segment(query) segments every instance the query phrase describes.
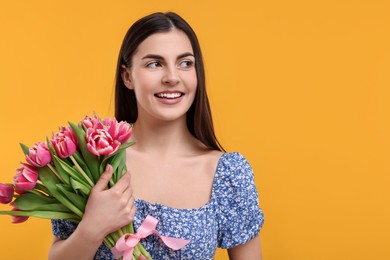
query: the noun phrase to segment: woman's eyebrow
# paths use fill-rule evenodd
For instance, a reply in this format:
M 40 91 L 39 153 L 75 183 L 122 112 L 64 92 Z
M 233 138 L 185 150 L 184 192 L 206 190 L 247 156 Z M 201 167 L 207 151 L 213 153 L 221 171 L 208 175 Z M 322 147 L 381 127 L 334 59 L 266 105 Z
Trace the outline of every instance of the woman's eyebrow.
M 192 53 L 188 52 L 185 52 L 187 53 L 184 53 L 178 56 L 177 59 L 179 59 L 189 56 L 195 57 L 194 56 Z
M 151 59 L 164 60 L 164 58 L 160 55 L 152 54 L 148 54 L 141 58 L 144 59 Z M 181 54 L 177 56 L 177 59 L 179 59 L 189 56 L 195 57 L 194 56 L 192 53 L 188 52 Z
M 163 60 L 163 57 L 159 55 L 152 54 L 148 54 L 149 55 L 145 55 L 143 58 L 142 56 L 142 60 L 145 59 L 154 59 Z

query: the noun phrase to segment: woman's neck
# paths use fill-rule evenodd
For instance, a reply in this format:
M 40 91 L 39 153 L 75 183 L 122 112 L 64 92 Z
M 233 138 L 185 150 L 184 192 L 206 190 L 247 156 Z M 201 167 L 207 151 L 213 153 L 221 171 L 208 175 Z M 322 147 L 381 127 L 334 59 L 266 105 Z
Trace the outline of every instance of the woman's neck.
M 188 130 L 185 117 L 174 121 L 165 122 L 167 121 L 157 121 L 137 120 L 133 127 L 133 131 L 131 141 L 135 141 L 137 143 L 132 148 L 139 152 L 146 152 L 151 155 L 161 156 L 184 155 L 191 155 L 198 152 L 203 149 L 202 145 Z

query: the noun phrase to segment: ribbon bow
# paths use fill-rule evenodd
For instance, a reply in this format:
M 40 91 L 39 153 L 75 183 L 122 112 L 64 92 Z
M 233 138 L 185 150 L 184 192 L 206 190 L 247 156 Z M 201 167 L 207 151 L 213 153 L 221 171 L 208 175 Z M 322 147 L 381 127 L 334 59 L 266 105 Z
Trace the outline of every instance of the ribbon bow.
M 131 260 L 133 255 L 134 247 L 139 243 L 141 239 L 145 238 L 152 234 L 158 235 L 165 245 L 174 250 L 180 249 L 187 245 L 191 240 L 187 240 L 165 236 L 160 235 L 156 228 L 158 221 L 157 219 L 149 215 L 148 215 L 142 223 L 135 234 L 131 234 L 127 233 L 120 237 L 116 244 L 111 250 L 113 254 L 116 258 L 123 256 L 123 260 Z

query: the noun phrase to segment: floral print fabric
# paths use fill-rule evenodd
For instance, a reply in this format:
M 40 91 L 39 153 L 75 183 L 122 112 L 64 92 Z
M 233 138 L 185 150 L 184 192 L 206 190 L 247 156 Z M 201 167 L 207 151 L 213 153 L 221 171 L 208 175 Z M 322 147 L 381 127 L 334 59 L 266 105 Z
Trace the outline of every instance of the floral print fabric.
M 161 235 L 192 240 L 187 246 L 180 250 L 175 251 L 169 248 L 154 234 L 142 240 L 141 242 L 154 259 L 213 259 L 217 247 L 226 248 L 231 248 L 245 243 L 258 235 L 264 221 L 262 211 L 259 207 L 257 190 L 254 181 L 253 171 L 247 160 L 239 153 L 224 153 L 218 162 L 213 184 L 211 199 L 203 207 L 191 209 L 178 209 L 155 203 L 151 203 L 138 199 L 134 200 L 137 210 L 134 220 L 134 226 L 136 231 L 148 214 L 159 220 L 157 229 Z M 78 225 L 66 220 L 52 220 L 53 234 L 62 239 L 68 238 Z M 103 243 L 95 255 L 95 260 L 110 260 L 114 258 L 108 248 Z

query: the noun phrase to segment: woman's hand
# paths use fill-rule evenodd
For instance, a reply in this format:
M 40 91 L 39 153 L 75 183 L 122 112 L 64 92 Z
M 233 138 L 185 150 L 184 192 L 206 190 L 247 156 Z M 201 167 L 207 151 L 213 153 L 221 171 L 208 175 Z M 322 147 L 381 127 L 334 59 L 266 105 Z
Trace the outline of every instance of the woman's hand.
M 135 210 L 133 191 L 130 183 L 131 177 L 129 173 L 124 174 L 119 181 L 114 186 L 109 189 L 106 188 L 113 173 L 112 165 L 107 165 L 106 169 L 103 173 L 98 181 L 91 191 L 85 210 L 84 215 L 79 225 L 83 232 L 89 239 L 102 241 L 108 234 L 118 230 L 132 221 L 135 214 Z

